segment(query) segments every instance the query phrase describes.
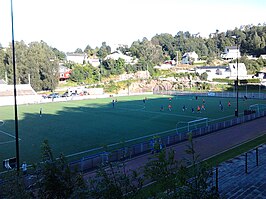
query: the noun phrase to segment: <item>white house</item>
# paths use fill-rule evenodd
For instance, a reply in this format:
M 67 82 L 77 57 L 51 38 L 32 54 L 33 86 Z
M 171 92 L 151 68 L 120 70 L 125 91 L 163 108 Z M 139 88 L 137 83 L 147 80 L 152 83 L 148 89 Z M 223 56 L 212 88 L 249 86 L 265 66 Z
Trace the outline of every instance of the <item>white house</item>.
M 247 72 L 246 67 L 244 63 L 238 63 L 238 71 L 237 68 L 237 63 L 229 63 L 230 73 L 230 74 L 229 78 L 233 79 L 237 77 L 237 74 L 239 79 L 243 79 L 247 78 Z
M 188 64 L 193 60 L 195 62 L 197 62 L 199 57 L 195 51 L 191 52 L 187 52 L 183 54 L 181 63 L 184 64 Z
M 229 66 L 203 66 L 201 67 L 197 67 L 195 68 L 195 72 L 199 74 L 200 75 L 206 72 L 208 75 L 207 80 L 212 81 L 214 77 L 215 78 L 225 78 L 229 77 L 230 73 L 230 69 Z
M 134 59 L 133 57 L 126 55 L 125 55 L 118 51 L 115 52 L 111 54 L 106 56 L 105 59 L 105 60 L 109 59 L 118 60 L 120 58 L 125 60 L 125 63 L 130 64 L 135 64 L 137 63 L 137 59 Z
M 66 53 L 66 57 L 68 62 L 72 62 L 80 64 L 86 63 L 88 62 L 87 55 L 86 53 Z
M 88 64 L 89 62 L 92 66 L 96 67 L 100 66 L 100 60 L 97 58 L 89 58 L 88 60 Z
M 206 72 L 208 75 L 207 79 L 211 81 L 215 78 L 223 78 L 236 79 L 237 75 L 237 64 L 235 63 L 230 63 L 229 66 L 207 66 L 199 67 L 195 68 L 195 72 L 199 74 L 200 75 Z M 241 79 L 246 79 L 247 77 L 247 71 L 244 63 L 238 63 L 238 78 Z
M 237 57 L 241 57 L 239 48 L 236 47 L 238 46 L 226 46 L 224 51 L 225 52 L 221 54 L 221 58 L 228 60 L 236 59 Z
M 71 69 L 70 69 L 65 66 L 61 64 L 59 66 L 59 80 L 61 81 L 65 81 L 63 80 L 69 79 L 71 73 Z
M 266 59 L 266 54 L 261 54 L 261 56 L 259 56 L 263 59 Z

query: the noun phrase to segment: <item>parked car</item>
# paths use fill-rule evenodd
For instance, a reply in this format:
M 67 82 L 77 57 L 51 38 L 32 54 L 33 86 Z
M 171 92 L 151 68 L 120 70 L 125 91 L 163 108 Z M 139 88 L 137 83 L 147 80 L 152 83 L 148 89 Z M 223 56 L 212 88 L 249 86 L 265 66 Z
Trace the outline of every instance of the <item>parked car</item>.
M 70 93 L 66 92 L 62 94 L 61 97 L 68 97 L 70 95 L 68 94 Z
M 45 99 L 49 96 L 47 94 L 43 94 L 42 97 L 44 99 Z
M 52 93 L 48 95 L 48 98 L 59 98 L 59 96 L 60 98 L 59 93 Z

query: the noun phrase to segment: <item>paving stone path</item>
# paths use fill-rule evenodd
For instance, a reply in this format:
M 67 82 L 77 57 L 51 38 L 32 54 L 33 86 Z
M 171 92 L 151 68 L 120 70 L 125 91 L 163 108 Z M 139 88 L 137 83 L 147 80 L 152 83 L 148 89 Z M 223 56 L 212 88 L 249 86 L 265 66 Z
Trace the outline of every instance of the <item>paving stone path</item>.
M 246 172 L 246 155 L 243 154 L 231 160 L 225 162 L 219 165 L 218 175 L 219 173 L 219 191 L 221 198 L 256 199 L 262 198 L 266 198 L 266 143 L 258 148 L 258 165 L 257 167 L 256 155 L 256 151 L 254 150 L 247 152 L 247 173 Z M 214 174 L 215 177 L 215 171 Z

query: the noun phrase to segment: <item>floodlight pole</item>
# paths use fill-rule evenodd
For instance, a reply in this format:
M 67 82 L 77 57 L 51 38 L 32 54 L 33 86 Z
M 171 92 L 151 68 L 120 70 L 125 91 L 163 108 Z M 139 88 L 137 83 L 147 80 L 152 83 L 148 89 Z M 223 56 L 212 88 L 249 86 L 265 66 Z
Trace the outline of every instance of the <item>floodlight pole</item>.
M 15 48 L 14 35 L 14 31 L 13 14 L 13 0 L 11 0 L 11 16 L 12 34 L 12 42 L 13 66 L 13 74 L 14 92 L 14 102 L 15 120 L 15 129 L 16 147 L 16 159 L 17 175 L 19 175 L 20 168 L 19 157 L 19 145 L 18 128 L 18 117 L 17 104 L 17 100 L 16 83 L 16 76 L 15 53 Z
M 237 97 L 237 102 L 236 117 L 240 116 L 239 115 L 239 95 L 238 80 L 238 49 L 239 51 L 238 43 L 238 39 L 237 42 L 237 61 L 236 59 L 237 63 L 237 71 L 236 86 L 237 94 L 236 99 Z
M 232 38 L 236 39 L 237 51 L 237 57 L 236 61 L 237 67 L 236 65 L 237 69 L 236 84 L 236 99 L 237 105 L 235 113 L 235 116 L 238 117 L 239 115 L 239 95 L 238 80 L 238 50 L 239 52 L 238 37 L 236 36 L 232 36 Z

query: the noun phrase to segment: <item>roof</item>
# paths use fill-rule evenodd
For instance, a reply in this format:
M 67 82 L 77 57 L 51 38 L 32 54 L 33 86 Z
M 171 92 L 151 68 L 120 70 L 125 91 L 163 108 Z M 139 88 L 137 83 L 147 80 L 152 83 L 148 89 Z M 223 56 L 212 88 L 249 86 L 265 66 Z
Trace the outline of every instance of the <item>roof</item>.
M 196 67 L 196 69 L 227 69 L 230 67 L 226 66 L 202 66 L 200 67 Z
M 86 53 L 66 53 L 67 56 L 82 56 L 82 57 L 86 56 Z
M 227 46 L 224 48 L 231 49 L 237 49 L 237 46 Z

